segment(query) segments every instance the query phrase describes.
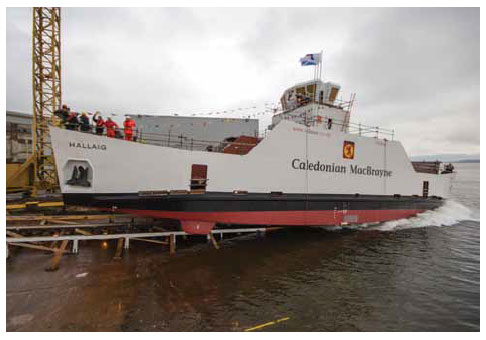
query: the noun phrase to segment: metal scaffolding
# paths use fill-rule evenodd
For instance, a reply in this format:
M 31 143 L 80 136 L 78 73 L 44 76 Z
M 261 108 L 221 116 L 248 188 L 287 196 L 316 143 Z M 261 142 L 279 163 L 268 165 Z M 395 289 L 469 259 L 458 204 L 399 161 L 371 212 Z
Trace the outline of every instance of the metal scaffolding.
M 56 122 L 57 118 L 54 113 L 61 105 L 62 101 L 61 82 L 61 39 L 60 16 L 60 8 L 54 7 L 34 7 L 33 12 L 32 70 L 33 84 L 33 152 L 32 161 L 34 165 L 34 171 L 36 184 L 34 187 L 52 191 L 59 186 L 53 153 L 49 135 L 48 125 Z

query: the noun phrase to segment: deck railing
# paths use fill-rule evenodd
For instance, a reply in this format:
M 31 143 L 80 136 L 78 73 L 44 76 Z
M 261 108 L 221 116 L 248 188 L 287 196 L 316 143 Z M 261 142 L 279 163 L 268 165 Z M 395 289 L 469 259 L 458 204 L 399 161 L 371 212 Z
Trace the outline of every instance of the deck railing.
M 372 126 L 354 122 L 350 122 L 348 119 L 343 120 L 327 117 L 329 116 L 313 116 L 308 117 L 302 116 L 294 116 L 286 115 L 287 111 L 283 111 L 276 114 L 277 115 L 281 115 L 281 119 L 288 120 L 297 121 L 301 120 L 304 125 L 311 127 L 323 126 L 324 128 L 329 130 L 336 126 L 342 127 L 340 130 L 352 134 L 356 134 L 360 136 L 372 136 L 381 139 L 394 139 L 394 129 L 389 129 L 376 126 Z
M 130 141 L 148 144 L 164 146 L 181 149 L 219 152 L 223 152 L 226 147 L 230 145 L 245 147 L 257 145 L 259 143 L 245 143 L 237 142 L 233 139 L 219 140 L 205 140 L 193 138 L 182 134 L 160 133 L 146 132 L 136 127 L 133 131 Z M 275 113 L 282 116 L 281 118 L 287 120 L 295 120 L 299 117 L 305 125 L 309 127 L 317 127 L 321 126 L 325 129 L 335 129 L 335 126 L 339 126 L 341 131 L 362 136 L 372 136 L 377 138 L 394 140 L 394 130 L 382 128 L 375 126 L 370 126 L 345 120 L 332 119 L 327 116 L 313 116 L 308 118 L 285 115 L 286 112 Z M 58 125 L 62 128 L 88 133 L 102 135 L 106 136 L 106 128 L 103 128 L 103 133 L 97 133 L 95 125 L 85 126 L 64 124 L 66 125 Z M 123 128 L 115 128 L 115 138 L 121 139 L 125 139 Z M 266 137 L 267 129 L 263 134 L 258 137 L 262 138 Z
M 237 142 L 231 139 L 222 140 L 205 140 L 193 138 L 180 134 L 170 134 L 146 132 L 139 128 L 134 128 L 132 131 L 132 136 L 130 141 L 139 143 L 156 145 L 189 150 L 196 150 L 218 152 L 223 152 L 228 145 L 245 147 L 257 145 L 259 143 L 247 143 Z M 86 133 L 107 136 L 106 127 L 101 134 L 96 132 L 96 125 L 85 126 L 83 130 L 80 125 L 72 125 L 66 124 L 65 126 L 61 125 L 57 126 L 66 129 Z M 115 134 L 115 139 L 125 139 L 124 128 L 114 128 Z

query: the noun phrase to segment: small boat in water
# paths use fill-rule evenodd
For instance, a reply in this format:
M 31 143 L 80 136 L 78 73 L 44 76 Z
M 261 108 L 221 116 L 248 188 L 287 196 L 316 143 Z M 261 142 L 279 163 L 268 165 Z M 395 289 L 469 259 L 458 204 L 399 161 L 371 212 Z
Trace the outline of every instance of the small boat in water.
M 393 140 L 393 131 L 351 123 L 350 116 L 354 97 L 345 102 L 338 100 L 340 85 L 316 79 L 290 87 L 281 96 L 282 110 L 273 116 L 271 126 L 264 138 L 240 136 L 222 141 L 220 147 L 203 150 L 190 150 L 176 147 L 146 144 L 53 127 L 50 132 L 62 194 L 66 204 L 94 207 L 149 217 L 178 220 L 184 231 L 195 234 L 208 234 L 216 224 L 233 225 L 294 226 L 335 226 L 379 222 L 411 217 L 421 212 L 439 207 L 448 196 L 454 172 L 452 166 L 436 162 L 411 162 L 400 142 Z

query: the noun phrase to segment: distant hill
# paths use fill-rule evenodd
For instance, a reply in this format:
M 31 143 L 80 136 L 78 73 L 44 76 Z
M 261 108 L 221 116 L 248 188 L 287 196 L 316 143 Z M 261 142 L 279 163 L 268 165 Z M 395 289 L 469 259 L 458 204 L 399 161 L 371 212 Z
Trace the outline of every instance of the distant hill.
M 437 154 L 433 155 L 412 156 L 411 161 L 438 161 L 456 163 L 476 163 L 480 162 L 480 154 Z
M 453 163 L 480 163 L 480 159 L 465 159 L 463 160 L 453 161 Z

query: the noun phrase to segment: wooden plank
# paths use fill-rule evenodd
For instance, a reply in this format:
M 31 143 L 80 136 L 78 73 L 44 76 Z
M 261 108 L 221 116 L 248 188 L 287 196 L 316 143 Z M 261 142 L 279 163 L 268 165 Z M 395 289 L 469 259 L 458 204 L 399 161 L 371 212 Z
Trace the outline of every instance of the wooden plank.
M 211 234 L 210 232 L 209 236 L 211 241 L 213 245 L 216 249 L 219 249 L 219 246 L 212 232 Z
M 49 247 L 52 248 L 56 248 L 56 246 L 59 241 L 52 241 Z M 64 233 L 64 231 L 62 231 L 59 233 L 55 232 L 53 235 L 53 237 L 62 236 Z
M 56 202 L 40 202 L 38 205 L 38 207 L 60 207 L 64 206 L 64 202 L 60 201 Z
M 124 238 L 119 238 L 117 244 L 117 248 L 115 254 L 116 255 L 112 258 L 115 260 L 120 260 L 122 255 L 123 247 Z
M 58 224 L 70 224 L 72 225 L 77 223 L 73 221 L 66 221 L 61 219 L 59 220 L 52 220 L 48 221 L 51 223 Z
M 45 269 L 48 271 L 54 271 L 59 269 L 59 264 L 65 249 L 69 241 L 70 240 L 63 240 L 60 247 L 59 251 L 56 251 L 51 261 L 51 262 L 50 266 Z
M 11 237 L 19 238 L 23 238 L 24 236 L 20 234 L 10 231 L 7 230 L 6 232 L 6 236 L 7 235 Z M 32 242 L 32 244 L 36 244 L 38 245 L 41 243 L 39 242 Z
M 175 234 L 171 234 L 169 237 L 169 249 L 170 255 L 174 255 L 176 250 L 176 243 Z
M 157 240 L 142 238 L 130 238 L 130 240 L 135 240 L 147 242 L 151 243 L 155 243 L 159 244 L 168 245 L 169 243 L 170 242 Z
M 26 207 L 26 205 L 24 204 L 10 204 L 12 205 L 7 205 L 6 208 L 8 210 L 21 209 L 25 209 Z
M 104 214 L 102 215 L 56 215 L 32 215 L 10 216 L 7 217 L 7 222 L 24 221 L 37 221 L 44 220 L 48 221 L 57 220 L 92 220 L 109 219 L 125 217 L 132 217 L 132 215 L 126 214 Z
M 13 237 L 19 238 L 17 237 L 23 237 L 23 236 L 17 233 L 10 231 L 7 230 L 6 233 L 6 235 Z
M 61 250 L 58 248 L 51 248 L 39 245 L 36 245 L 28 243 L 10 243 L 7 245 L 12 246 L 16 246 L 28 248 L 45 251 L 55 252 L 59 252 Z M 69 252 L 64 250 L 64 251 L 61 252 Z
M 94 234 L 91 233 L 78 228 L 77 227 L 74 231 L 78 233 L 86 236 L 90 236 Z
M 52 202 L 41 202 L 35 201 L 37 202 L 27 202 L 23 203 L 6 205 L 6 209 L 8 210 L 21 209 L 25 209 L 25 208 L 34 206 L 41 207 L 60 207 L 64 206 L 64 202 L 60 201 Z
M 7 178 L 6 182 L 6 186 L 7 188 L 11 187 L 11 186 L 16 178 L 29 169 L 30 165 L 35 161 L 36 156 L 33 152 L 20 167 Z

